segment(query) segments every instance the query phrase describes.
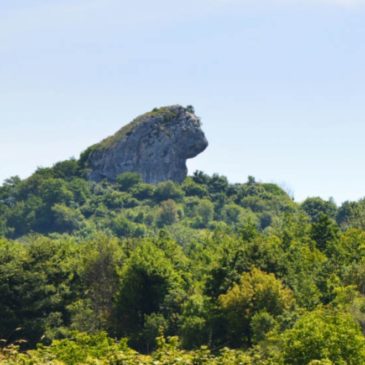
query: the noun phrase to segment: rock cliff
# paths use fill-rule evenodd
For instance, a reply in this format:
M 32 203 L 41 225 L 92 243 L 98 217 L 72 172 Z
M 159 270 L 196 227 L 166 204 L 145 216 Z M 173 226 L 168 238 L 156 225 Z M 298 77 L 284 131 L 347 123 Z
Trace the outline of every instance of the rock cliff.
M 144 181 L 148 183 L 155 183 L 166 180 L 172 180 L 178 182 L 183 181 L 187 174 L 186 160 L 194 157 L 203 151 L 209 145 L 201 127 L 200 119 L 194 113 L 191 107 L 185 108 L 179 105 L 175 105 L 156 109 L 140 116 L 125 126 L 114 135 L 91 147 L 82 154 L 80 161 L 89 171 L 89 179 L 96 181 L 107 179 L 113 181 L 121 173 L 130 171 L 139 173 Z

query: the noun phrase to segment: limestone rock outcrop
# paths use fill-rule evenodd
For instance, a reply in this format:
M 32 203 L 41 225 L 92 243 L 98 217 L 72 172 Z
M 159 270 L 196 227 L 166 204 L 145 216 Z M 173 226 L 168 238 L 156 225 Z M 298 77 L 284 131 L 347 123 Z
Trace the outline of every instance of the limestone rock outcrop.
M 89 179 L 96 181 L 104 179 L 114 181 L 118 175 L 124 172 L 136 172 L 140 174 L 143 180 L 148 183 L 155 183 L 166 180 L 179 182 L 183 181 L 187 174 L 186 160 L 194 157 L 206 149 L 208 142 L 201 128 L 200 120 L 194 113 L 192 107 L 183 108 L 180 104 L 156 109 L 140 116 L 125 126 L 114 135 L 91 147 L 82 154 L 80 160 L 85 167 L 89 169 Z

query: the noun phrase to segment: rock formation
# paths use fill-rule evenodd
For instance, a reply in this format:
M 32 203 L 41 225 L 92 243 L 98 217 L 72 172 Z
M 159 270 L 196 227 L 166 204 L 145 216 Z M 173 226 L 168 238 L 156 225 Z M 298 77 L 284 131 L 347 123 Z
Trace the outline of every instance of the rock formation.
M 194 113 L 192 107 L 185 108 L 177 105 L 156 109 L 140 116 L 120 130 L 114 135 L 91 147 L 82 154 L 80 161 L 89 171 L 89 179 L 96 181 L 106 179 L 114 181 L 119 174 L 130 171 L 139 173 L 144 181 L 148 183 L 155 183 L 166 180 L 172 180 L 178 182 L 183 181 L 187 174 L 186 160 L 194 157 L 206 149 L 208 143 L 202 130 L 200 120 Z

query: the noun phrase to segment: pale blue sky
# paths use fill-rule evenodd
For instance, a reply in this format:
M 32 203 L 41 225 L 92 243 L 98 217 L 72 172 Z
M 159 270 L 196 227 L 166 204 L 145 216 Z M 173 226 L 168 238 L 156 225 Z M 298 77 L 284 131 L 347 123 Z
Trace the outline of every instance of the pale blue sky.
M 0 8 L 0 181 L 12 175 L 28 176 L 38 166 L 49 166 L 60 160 L 79 155 L 87 146 L 111 134 L 136 116 L 157 106 L 173 104 L 192 104 L 201 117 L 210 146 L 201 156 L 189 162 L 189 171 L 199 170 L 226 175 L 233 182 L 244 182 L 249 174 L 262 181 L 275 182 L 287 187 L 299 202 L 308 196 L 334 197 L 337 202 L 365 197 L 365 1 L 331 0 L 183 0 L 1 0 Z

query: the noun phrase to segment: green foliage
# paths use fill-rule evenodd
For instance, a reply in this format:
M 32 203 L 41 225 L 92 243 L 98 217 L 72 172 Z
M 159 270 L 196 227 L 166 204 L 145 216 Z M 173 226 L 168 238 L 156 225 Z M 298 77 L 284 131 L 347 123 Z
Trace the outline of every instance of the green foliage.
M 80 282 L 83 294 L 79 300 L 73 303 L 68 308 L 71 314 L 71 328 L 79 330 L 93 332 L 103 330 L 110 330 L 113 326 L 113 319 L 114 301 L 116 297 L 116 293 L 119 283 L 119 269 L 122 265 L 123 253 L 116 239 L 105 235 L 98 235 L 85 245 L 82 246 L 81 255 L 81 267 L 79 268 Z
M 183 311 L 181 319 L 180 335 L 182 339 L 182 343 L 185 348 L 192 348 L 200 346 L 206 344 L 209 332 L 208 323 L 209 312 L 207 300 L 208 298 L 198 294 L 193 294 L 195 295 L 190 296 L 188 300 L 184 302 L 183 307 Z
M 238 229 L 249 221 L 259 224 L 262 230 L 275 225 L 279 220 L 281 215 L 293 208 L 292 203 L 281 189 L 272 184 L 263 184 L 255 183 L 230 185 L 225 177 L 216 174 L 211 177 L 199 172 L 188 178 L 180 185 L 170 181 L 163 182 L 155 186 L 141 182 L 140 176 L 132 172 L 122 173 L 114 184 L 104 181 L 98 184 L 85 180 L 86 173 L 74 159 L 57 164 L 51 168 L 39 169 L 30 178 L 23 180 L 16 177 L 8 180 L 0 189 L 0 232 L 11 238 L 18 238 L 33 232 L 44 234 L 59 233 L 71 233 L 81 237 L 95 230 L 111 231 L 120 236 L 138 237 L 153 234 L 155 229 L 164 225 L 163 219 L 158 219 L 161 214 L 161 202 L 168 200 L 172 200 L 179 204 L 176 219 L 172 218 L 169 222 L 181 222 L 183 226 L 199 230 L 205 228 L 213 229 L 227 225 Z M 138 217 L 128 209 L 143 207 L 143 214 Z M 134 226 L 140 223 L 144 226 Z
M 258 182 L 251 176 L 245 184 L 230 184 L 225 177 L 197 172 L 180 184 L 168 181 L 155 185 L 145 184 L 136 173 L 122 174 L 115 183 L 87 181 L 83 163 L 71 159 L 47 168 L 38 169 L 29 179 L 9 178 L 0 189 L 0 335 L 5 346 L 0 352 L 0 364 L 209 364 L 285 365 L 296 364 L 363 364 L 363 337 L 360 328 L 365 328 L 365 260 L 364 201 L 348 202 L 337 208 L 333 202 L 311 197 L 299 205 L 277 185 Z
M 346 229 L 352 227 L 353 227 L 365 230 L 365 199 L 362 199 L 357 202 L 344 202 L 338 210 L 336 219 L 338 224 L 342 229 Z
M 308 198 L 301 204 L 301 207 L 310 218 L 312 222 L 317 222 L 322 214 L 323 214 L 333 219 L 335 219 L 337 211 L 337 207 L 333 200 L 326 201 L 318 197 Z
M 160 208 L 158 212 L 157 223 L 159 227 L 163 227 L 165 225 L 170 225 L 176 223 L 178 219 L 178 210 L 176 204 L 173 200 L 169 199 L 170 200 L 163 201 L 160 206 Z
M 155 190 L 153 186 L 149 184 L 140 183 L 140 184 L 134 186 L 131 192 L 133 196 L 137 199 L 142 200 L 149 199 L 153 197 L 154 193 Z
M 165 122 L 169 122 L 177 116 L 174 111 L 167 107 L 163 107 L 159 108 L 155 108 L 150 112 L 143 114 L 136 118 L 130 123 L 123 127 L 113 135 L 104 139 L 103 141 L 90 147 L 80 155 L 80 166 L 87 167 L 88 158 L 92 153 L 96 153 L 107 149 L 113 146 L 126 136 L 132 133 L 135 128 L 149 120 L 152 117 L 158 118 L 162 118 Z
M 191 177 L 187 177 L 182 184 L 182 188 L 186 196 L 195 196 L 200 197 L 200 198 L 208 195 L 208 191 L 206 187 L 204 185 L 196 183 Z
M 170 293 L 182 286 L 182 280 L 180 276 L 176 271 L 171 261 L 166 256 L 163 251 L 158 248 L 150 242 L 146 242 L 140 246 L 134 251 L 123 270 L 118 302 L 118 333 L 125 336 L 133 334 L 132 343 L 136 346 L 143 349 L 143 345 L 139 340 L 140 331 L 144 328 L 146 317 L 159 312 L 169 314 L 169 305 L 174 303 L 168 303 Z
M 289 289 L 285 288 L 281 282 L 276 279 L 274 275 L 265 273 L 258 269 L 254 268 L 251 272 L 243 274 L 240 280 L 239 284 L 235 284 L 227 293 L 219 296 L 219 302 L 224 312 L 224 315 L 227 320 L 229 327 L 228 331 L 231 345 L 236 346 L 241 344 L 245 336 L 249 340 L 252 335 L 250 330 L 250 326 L 256 331 L 254 334 L 256 338 L 262 336 L 262 330 L 259 326 L 265 327 L 269 330 L 271 325 L 270 318 L 266 315 L 265 319 L 263 312 L 273 316 L 277 316 L 292 308 L 294 304 L 294 298 L 292 293 Z M 265 324 L 258 322 L 266 320 Z M 257 313 L 261 313 L 259 318 Z M 253 317 L 255 318 L 252 324 Z
M 122 213 L 120 213 L 112 220 L 111 227 L 113 232 L 116 236 L 125 237 L 139 237 L 144 235 L 144 229 L 145 229 L 144 225 L 141 225 L 130 220 Z
M 261 341 L 265 340 L 267 333 L 271 331 L 276 327 L 277 323 L 273 315 L 264 310 L 256 313 L 253 315 L 250 324 L 250 328 L 252 336 L 252 343 L 258 343 Z
M 156 189 L 154 193 L 154 198 L 159 202 L 170 199 L 173 200 L 180 200 L 183 196 L 183 192 L 181 188 L 178 185 L 171 181 L 165 181 L 167 182 L 162 182 L 158 184 L 157 183 Z
M 365 362 L 365 342 L 359 326 L 347 313 L 322 309 L 319 309 L 305 315 L 299 319 L 292 329 L 286 331 L 281 338 L 284 364 L 293 365 L 299 365 L 316 364 L 315 360 L 320 361 L 325 364 L 330 361 L 335 364 L 340 364 L 357 365 Z
M 337 240 L 339 234 L 339 230 L 334 221 L 333 221 L 327 216 L 321 213 L 318 218 L 317 222 L 313 223 L 312 228 L 311 237 L 316 243 L 318 248 L 323 251 L 331 249 L 329 246 Z
M 77 287 L 73 286 L 76 273 L 76 268 L 73 256 L 77 251 L 77 247 L 72 242 L 66 239 L 61 242 L 34 236 L 28 239 L 25 244 L 4 241 L 0 245 L 0 289 L 1 293 L 0 310 L 2 317 L 0 324 L 0 337 L 12 341 L 19 338 L 25 338 L 32 343 L 39 340 L 44 335 L 51 318 L 57 315 L 60 319 L 61 326 L 67 319 L 67 306 L 77 292 Z
M 199 228 L 207 227 L 208 225 L 212 220 L 214 216 L 214 206 L 212 202 L 210 200 L 206 199 L 201 199 L 195 209 L 196 218 L 196 222 L 195 225 Z
M 76 159 L 71 159 L 61 162 L 55 164 L 52 169 L 52 173 L 53 177 L 68 180 L 70 180 L 76 177 L 82 177 L 84 172 L 80 169 L 80 165 Z
M 64 233 L 71 233 L 76 230 L 81 230 L 84 225 L 85 225 L 84 218 L 82 214 L 79 209 L 71 208 L 65 205 L 61 204 L 56 204 L 52 207 L 52 211 L 54 215 L 54 224 L 57 231 Z
M 137 173 L 131 172 L 126 172 L 117 176 L 116 182 L 119 187 L 120 191 L 128 191 L 132 188 L 138 184 L 142 182 L 141 176 Z

